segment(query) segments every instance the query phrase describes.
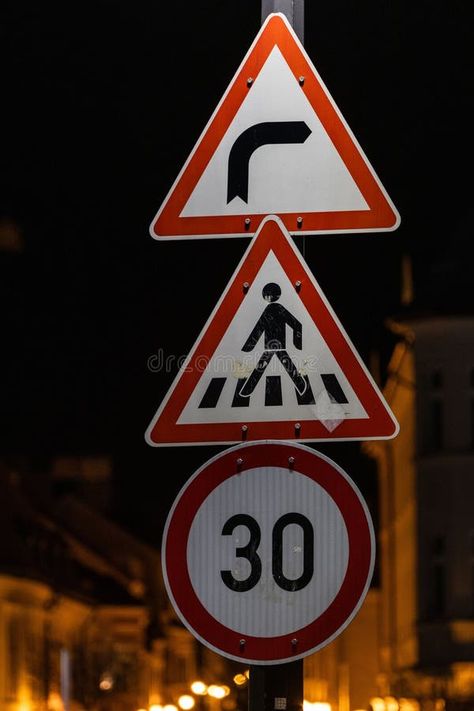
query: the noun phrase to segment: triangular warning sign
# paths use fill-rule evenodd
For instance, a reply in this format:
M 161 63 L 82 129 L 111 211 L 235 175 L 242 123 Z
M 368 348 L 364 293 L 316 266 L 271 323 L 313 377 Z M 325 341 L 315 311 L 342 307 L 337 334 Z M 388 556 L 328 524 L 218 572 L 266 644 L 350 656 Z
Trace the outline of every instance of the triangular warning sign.
M 309 441 L 383 439 L 394 437 L 398 431 L 398 424 L 280 219 L 269 215 L 262 223 L 225 291 L 159 409 L 146 434 L 147 442 L 152 445 L 232 443 L 247 440 L 275 439 Z
M 198 237 L 253 235 L 266 214 L 277 214 L 291 234 L 386 231 L 397 229 L 400 220 L 399 215 L 296 35 L 283 14 L 270 14 L 264 24 L 161 207 L 150 228 L 153 237 L 179 239 Z

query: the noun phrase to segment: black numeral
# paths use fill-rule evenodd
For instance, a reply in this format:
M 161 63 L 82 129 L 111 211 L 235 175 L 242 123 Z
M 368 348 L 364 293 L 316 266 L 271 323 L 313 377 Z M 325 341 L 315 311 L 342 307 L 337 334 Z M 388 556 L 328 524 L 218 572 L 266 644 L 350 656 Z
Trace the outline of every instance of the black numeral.
M 280 517 L 273 527 L 272 534 L 272 572 L 274 580 L 280 588 L 289 592 L 300 590 L 306 586 L 312 578 L 314 571 L 314 529 L 308 518 L 301 514 L 294 512 L 290 512 Z M 262 568 L 262 563 L 257 551 L 261 538 L 261 530 L 256 520 L 248 514 L 235 514 L 225 523 L 222 530 L 222 535 L 231 535 L 237 526 L 241 525 L 246 527 L 250 534 L 249 542 L 244 546 L 235 548 L 235 556 L 244 558 L 250 562 L 250 575 L 244 580 L 237 580 L 229 569 L 220 571 L 222 580 L 229 589 L 239 592 L 244 592 L 253 588 L 258 582 L 261 576 Z M 301 527 L 303 534 L 303 571 L 298 579 L 288 579 L 283 572 L 283 534 L 286 527 L 291 524 L 295 524 Z
M 250 539 L 247 545 L 236 548 L 235 557 L 242 557 L 247 559 L 251 566 L 251 571 L 249 577 L 244 580 L 236 580 L 230 570 L 221 571 L 221 577 L 226 586 L 232 590 L 239 592 L 244 592 L 253 588 L 257 583 L 260 578 L 262 566 L 260 558 L 256 551 L 260 543 L 261 535 L 260 529 L 256 520 L 250 516 L 245 514 L 238 514 L 231 517 L 224 525 L 222 531 L 222 535 L 231 535 L 237 526 L 242 525 L 247 527 L 250 533 Z
M 295 591 L 304 588 L 310 581 L 313 575 L 314 565 L 314 533 L 312 524 L 304 515 L 297 513 L 288 513 L 279 518 L 273 529 L 272 536 L 272 573 L 276 583 L 283 589 L 287 591 Z M 294 580 L 286 577 L 283 573 L 283 531 L 289 524 L 297 524 L 303 529 L 303 571 L 300 577 Z

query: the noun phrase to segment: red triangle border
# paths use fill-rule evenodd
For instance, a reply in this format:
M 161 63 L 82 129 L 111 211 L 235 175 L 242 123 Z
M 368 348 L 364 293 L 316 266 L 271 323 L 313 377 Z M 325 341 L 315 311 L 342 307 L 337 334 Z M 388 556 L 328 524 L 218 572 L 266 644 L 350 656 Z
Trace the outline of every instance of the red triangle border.
M 249 91 L 248 77 L 256 78 L 274 46 L 279 47 L 297 81 L 304 76 L 301 88 L 314 109 L 367 203 L 370 210 L 322 212 L 276 213 L 291 234 L 307 234 L 391 231 L 399 227 L 400 217 L 312 63 L 284 15 L 277 13 L 268 17 L 183 168 L 164 201 L 150 228 L 151 235 L 157 239 L 187 239 L 193 237 L 240 237 L 254 234 L 266 214 L 230 215 L 181 217 L 181 212 Z

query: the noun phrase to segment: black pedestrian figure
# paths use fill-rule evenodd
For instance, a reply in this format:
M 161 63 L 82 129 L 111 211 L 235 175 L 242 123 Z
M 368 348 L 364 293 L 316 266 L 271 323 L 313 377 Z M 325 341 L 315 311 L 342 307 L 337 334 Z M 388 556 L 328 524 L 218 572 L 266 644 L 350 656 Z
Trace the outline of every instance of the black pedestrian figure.
M 293 345 L 297 350 L 302 350 L 302 325 L 286 308 L 277 302 L 281 295 L 281 289 L 277 283 L 269 283 L 264 286 L 262 293 L 263 298 L 269 302 L 251 333 L 242 348 L 245 353 L 253 350 L 262 334 L 264 334 L 264 343 L 265 349 L 255 368 L 240 390 L 239 395 L 247 398 L 252 394 L 273 356 L 277 356 L 293 382 L 298 393 L 302 396 L 307 388 L 307 382 L 298 371 L 286 350 L 286 325 L 288 324 L 293 331 Z

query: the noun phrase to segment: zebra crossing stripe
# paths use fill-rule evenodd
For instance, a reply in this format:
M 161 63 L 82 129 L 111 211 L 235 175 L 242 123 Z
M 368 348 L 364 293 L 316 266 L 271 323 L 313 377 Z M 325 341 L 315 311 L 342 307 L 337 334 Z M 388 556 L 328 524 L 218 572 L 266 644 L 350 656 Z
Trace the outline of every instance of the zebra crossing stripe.
M 210 382 L 199 404 L 199 409 L 209 409 L 217 407 L 225 385 L 227 377 L 213 377 Z M 281 375 L 268 375 L 265 379 L 265 406 L 283 406 Z M 335 374 L 325 374 L 320 375 L 331 402 L 344 405 L 348 400 Z M 236 384 L 231 407 L 249 407 L 251 397 L 242 396 L 240 392 L 247 379 L 238 378 Z M 295 389 L 298 405 L 315 405 L 315 399 L 308 375 L 303 375 L 306 385 L 305 392 L 301 394 Z
M 342 404 L 348 403 L 348 400 L 343 391 L 336 376 L 333 374 L 321 374 L 322 380 L 331 400 L 333 403 Z
M 314 395 L 307 375 L 303 375 L 303 379 L 305 380 L 306 386 L 305 390 L 302 395 L 295 389 L 298 405 L 314 405 L 315 403 Z
M 281 382 L 281 377 L 278 375 L 274 376 L 267 376 L 265 386 L 265 406 L 281 406 L 283 403 L 282 397 Z
M 225 384 L 227 377 L 216 377 L 212 378 L 200 403 L 198 408 L 214 408 L 216 407 Z

